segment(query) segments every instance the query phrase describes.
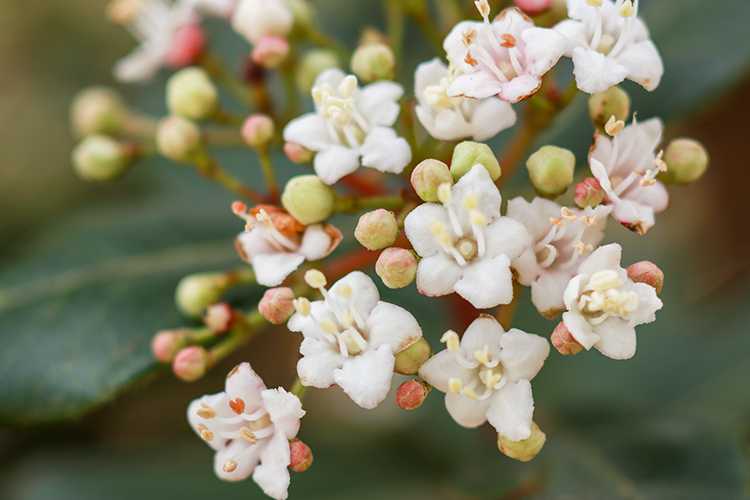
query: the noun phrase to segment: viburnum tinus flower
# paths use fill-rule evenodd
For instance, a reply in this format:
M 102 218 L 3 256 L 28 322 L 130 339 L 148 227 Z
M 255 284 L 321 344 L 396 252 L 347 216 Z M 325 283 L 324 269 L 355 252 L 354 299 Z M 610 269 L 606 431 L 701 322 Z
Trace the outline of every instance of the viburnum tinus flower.
M 256 44 L 265 37 L 271 36 L 285 38 L 289 33 L 293 25 L 293 15 L 283 0 L 239 0 L 232 16 L 231 23 L 233 28 L 250 42 Z
M 445 402 L 447 410 L 457 423 L 466 427 L 476 427 L 487 421 L 502 435 L 513 441 L 520 441 L 530 437 L 534 405 L 530 381 L 538 373 L 550 351 L 549 343 L 544 338 L 515 329 L 505 332 L 503 328 L 492 316 L 482 315 L 469 326 L 460 341 L 456 332 L 448 330 L 441 339 L 448 347 L 426 361 L 419 370 L 419 376 L 440 391 L 446 393 Z
M 652 41 L 645 23 L 637 17 L 639 0 L 635 0 L 634 4 L 629 0 L 566 0 L 570 19 L 558 23 L 553 29 L 567 37 L 571 44 L 565 55 L 572 58 L 577 88 L 591 94 L 604 92 L 609 88 L 627 79 L 634 81 L 650 91 L 657 87 L 663 73 L 663 64 L 659 53 Z
M 553 201 L 537 197 L 530 203 L 519 197 L 508 202 L 507 216 L 519 221 L 524 225 L 531 235 L 532 243 L 523 254 L 511 263 L 518 275 L 518 281 L 525 286 L 531 286 L 532 302 L 543 316 L 550 318 L 565 310 L 563 299 L 563 292 L 576 271 L 585 254 L 593 250 L 603 238 L 606 220 L 612 207 L 600 206 L 595 208 L 587 207 L 583 210 L 562 207 Z
M 247 207 L 239 202 L 234 202 L 233 207 L 234 213 L 247 221 L 246 230 L 236 237 L 235 243 L 240 256 L 246 261 L 252 264 L 256 279 L 259 284 L 270 287 L 279 285 L 283 280 L 306 260 L 313 261 L 321 259 L 333 251 L 343 237 L 339 231 L 329 223 L 302 225 L 286 212 L 275 206 L 257 206 L 247 213 Z
M 448 97 L 447 90 L 454 78 L 456 71 L 455 67 L 449 68 L 437 58 L 418 65 L 415 76 L 415 92 L 418 103 L 415 110 L 421 123 L 433 137 L 442 140 L 457 140 L 472 136 L 475 141 L 483 141 L 512 126 L 516 120 L 516 115 L 510 104 L 494 97 L 478 100 L 459 97 Z
M 411 150 L 407 140 L 397 136 L 392 127 L 399 114 L 398 100 L 404 92 L 400 84 L 388 81 L 379 81 L 359 89 L 355 75 L 347 76 L 335 67 L 322 72 L 316 79 L 312 91 L 316 111 L 294 119 L 284 129 L 283 136 L 285 141 L 295 143 L 317 153 L 314 158 L 315 173 L 325 182 L 330 185 L 356 170 L 361 164 L 385 172 L 400 173 L 411 160 Z
M 654 151 L 662 138 L 662 122 L 656 117 L 637 124 L 634 117 L 632 124 L 623 128 L 619 133 L 614 129 L 614 137 L 610 138 L 603 134 L 596 133 L 593 145 L 589 153 L 589 164 L 592 172 L 606 193 L 604 203 L 612 206 L 612 216 L 619 222 L 631 230 L 641 234 L 645 233 L 655 224 L 654 215 L 666 209 L 669 201 L 667 190 L 661 182 L 655 179 L 658 170 L 667 168 Z
M 489 17 L 490 8 L 486 0 L 476 2 L 484 22 L 463 21 L 457 24 L 447 36 L 443 45 L 449 59 L 460 72 L 449 85 L 447 95 L 453 97 L 460 96 L 481 99 L 495 95 L 507 102 L 514 103 L 529 97 L 540 88 L 542 81 L 541 77 L 555 65 L 558 60 L 568 49 L 568 41 L 564 36 L 550 29 L 534 27 L 533 22 L 515 7 L 504 10 L 490 24 Z
M 477 163 L 451 188 L 449 183 L 442 184 L 438 190 L 438 196 L 442 204 L 426 203 L 419 206 L 406 217 L 404 225 L 406 234 L 414 249 L 422 258 L 418 265 L 416 281 L 419 292 L 429 296 L 439 296 L 456 292 L 477 308 L 481 309 L 509 303 L 513 298 L 512 275 L 510 269 L 511 261 L 519 257 L 532 241 L 529 233 L 520 222 L 510 218 L 500 216 L 501 196 L 485 167 Z
M 252 369 L 248 363 L 241 363 L 227 375 L 225 391 L 212 395 L 207 395 L 193 401 L 188 407 L 188 420 L 195 432 L 215 450 L 214 469 L 219 478 L 229 481 L 239 481 L 253 475 L 253 479 L 266 494 L 278 500 L 286 500 L 290 477 L 287 467 L 290 463 L 290 442 L 297 434 L 301 418 L 305 413 L 297 396 L 286 391 L 282 388 L 268 390 L 261 379 Z
M 628 278 L 627 271 L 620 266 L 622 248 L 617 244 L 608 244 L 594 251 L 579 267 L 576 275 L 570 282 L 564 292 L 564 300 L 567 311 L 562 316 L 563 322 L 575 340 L 588 350 L 593 347 L 612 359 L 628 359 L 634 355 L 636 347 L 635 325 L 654 322 L 656 311 L 662 308 L 662 301 L 657 297 L 655 288 L 645 283 L 636 283 Z
M 358 271 L 352 272 L 334 284 L 329 291 L 325 289 L 326 279 L 320 271 L 308 271 L 305 278 L 309 285 L 317 289 L 323 294 L 324 300 L 311 302 L 303 298 L 294 302 L 298 312 L 289 319 L 288 327 L 291 331 L 303 333 L 304 339 L 299 349 L 303 357 L 299 360 L 297 368 L 301 384 L 323 389 L 337 384 L 355 403 L 364 408 L 374 408 L 385 398 L 391 386 L 396 354 L 418 341 L 423 334 L 415 318 L 406 310 L 398 306 L 380 301 L 377 287 L 368 276 Z

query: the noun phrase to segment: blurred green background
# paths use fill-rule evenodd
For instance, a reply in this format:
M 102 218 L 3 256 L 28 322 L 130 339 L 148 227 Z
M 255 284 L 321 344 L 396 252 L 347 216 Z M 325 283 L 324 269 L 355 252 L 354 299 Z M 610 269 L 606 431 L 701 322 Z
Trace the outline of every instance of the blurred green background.
M 182 275 L 199 270 L 220 270 L 239 264 L 230 240 L 241 227 L 227 208 L 234 197 L 198 179 L 192 171 L 155 159 L 142 162 L 121 183 L 88 186 L 75 177 L 68 160 L 74 142 L 67 124 L 68 103 L 79 89 L 92 84 L 113 85 L 110 66 L 135 45 L 127 32 L 104 21 L 105 0 L 3 0 L 0 4 L 0 380 L 0 472 L 0 499 L 62 499 L 203 498 L 221 495 L 265 498 L 251 481 L 228 485 L 213 477 L 211 451 L 188 429 L 184 413 L 190 399 L 223 389 L 223 376 L 237 363 L 248 359 L 271 387 L 290 383 L 299 338 L 282 329 L 268 330 L 197 383 L 185 384 L 154 368 L 147 344 L 156 330 L 187 324 L 172 305 L 173 288 Z M 648 258 L 665 270 L 664 306 L 656 323 L 638 327 L 638 354 L 627 362 L 615 362 L 593 352 L 566 359 L 554 352 L 534 382 L 535 418 L 549 438 L 542 453 L 527 465 L 499 454 L 491 427 L 465 430 L 452 422 L 435 392 L 421 409 L 408 413 L 396 408 L 392 395 L 375 411 L 360 410 L 336 389 L 309 392 L 300 438 L 311 446 L 317 459 L 310 471 L 292 476 L 291 498 L 494 499 L 750 499 L 748 452 L 750 421 L 750 286 L 750 220 L 745 209 L 750 179 L 746 152 L 750 127 L 750 37 L 747 33 L 750 4 L 744 0 L 642 0 L 642 13 L 665 60 L 666 72 L 662 85 L 653 94 L 627 85 L 641 120 L 657 114 L 668 120 L 667 137 L 694 136 L 707 146 L 713 163 L 697 185 L 670 191 L 672 205 L 649 234 L 639 237 L 611 224 L 607 239 L 623 243 L 625 265 Z M 318 0 L 321 23 L 351 46 L 366 22 L 384 28 L 378 2 Z M 544 140 L 585 152 L 592 131 L 583 113 L 586 99 L 578 99 L 557 121 Z M 384 299 L 412 307 L 432 346 L 450 324 L 445 313 L 435 314 L 442 299 L 418 300 L 407 290 L 383 292 Z M 119 88 L 133 105 L 160 117 L 164 112 L 162 75 L 149 85 Z M 517 327 L 548 336 L 555 324 L 538 317 L 525 300 L 517 318 Z M 235 173 L 251 180 L 258 174 L 251 154 L 236 152 L 225 155 Z M 218 21 L 208 26 L 221 47 L 243 47 Z M 407 68 L 433 56 L 417 43 L 407 58 Z M 342 229 L 352 228 L 354 217 L 341 220 Z

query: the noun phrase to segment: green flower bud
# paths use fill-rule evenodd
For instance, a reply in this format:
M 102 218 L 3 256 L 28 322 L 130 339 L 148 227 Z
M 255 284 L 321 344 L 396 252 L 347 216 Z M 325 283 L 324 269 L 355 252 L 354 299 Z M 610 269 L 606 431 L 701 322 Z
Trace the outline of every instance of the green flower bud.
M 360 218 L 354 233 L 355 237 L 360 244 L 369 250 L 378 250 L 389 247 L 393 244 L 399 235 L 400 231 L 394 213 L 383 209 L 379 209 L 374 211 L 363 214 Z
M 536 457 L 541 450 L 546 440 L 546 436 L 539 428 L 535 422 L 532 422 L 531 429 L 531 436 L 525 440 L 517 441 L 512 441 L 503 436 L 498 435 L 498 447 L 500 451 L 509 457 L 526 463 Z
M 198 67 L 188 67 L 177 72 L 169 78 L 166 88 L 167 106 L 171 113 L 194 120 L 199 120 L 211 117 L 216 111 L 218 104 L 218 92 L 206 71 Z
M 220 301 L 222 295 L 231 283 L 225 274 L 221 273 L 198 273 L 185 276 L 180 281 L 177 286 L 175 294 L 175 301 L 178 308 L 181 312 L 187 316 L 196 318 L 201 317 L 203 312 L 207 307 Z
M 188 163 L 193 161 L 200 155 L 203 150 L 203 145 L 201 132 L 198 126 L 191 121 L 177 116 L 172 116 L 162 119 L 157 128 L 156 137 L 157 150 L 164 156 L 174 161 Z
M 376 263 L 376 272 L 383 282 L 388 288 L 395 289 L 406 287 L 415 280 L 418 261 L 413 251 L 400 248 L 391 247 L 384 250 L 380 255 Z
M 600 130 L 604 130 L 604 126 L 613 115 L 616 120 L 626 121 L 630 115 L 630 99 L 628 95 L 624 90 L 617 86 L 613 86 L 603 93 L 591 95 L 588 102 L 590 118 L 595 127 Z
M 575 156 L 568 150 L 552 146 L 544 146 L 530 156 L 526 163 L 531 183 L 540 196 L 552 198 L 565 192 L 567 188 L 573 181 L 573 174 L 575 166 Z
M 469 171 L 475 164 L 482 164 L 488 171 L 492 180 L 495 181 L 501 176 L 501 168 L 498 161 L 490 148 L 486 144 L 469 141 L 464 141 L 456 146 L 454 150 L 451 163 L 450 172 L 456 181 Z
M 380 43 L 360 45 L 352 55 L 351 64 L 351 68 L 354 74 L 362 81 L 366 83 L 373 82 L 379 80 L 391 80 L 394 78 L 395 64 L 395 59 L 391 48 L 384 44 Z
M 131 157 L 123 146 L 116 140 L 104 135 L 89 135 L 80 142 L 72 151 L 71 159 L 76 173 L 83 179 L 89 181 L 98 181 L 102 182 L 115 180 L 124 174 L 129 166 Z
M 82 90 L 74 97 L 70 111 L 70 117 L 75 136 L 82 138 L 91 134 L 119 135 L 122 131 L 128 113 L 126 105 L 120 94 L 112 89 L 105 87 L 92 87 Z
M 417 165 L 412 172 L 411 179 L 411 183 L 417 194 L 424 202 L 438 202 L 437 190 L 440 185 L 444 183 L 453 183 L 453 177 L 446 164 L 438 160 L 432 159 L 426 159 Z
M 682 185 L 686 185 L 695 181 L 703 175 L 707 168 L 709 163 L 709 157 L 706 148 L 699 142 L 693 139 L 687 138 L 677 138 L 670 142 L 663 156 L 663 159 L 667 167 L 667 171 L 659 173 L 658 178 L 667 184 Z
M 340 61 L 335 52 L 329 49 L 313 49 L 306 53 L 300 61 L 296 75 L 296 82 L 299 90 L 305 94 L 309 94 L 316 79 L 319 73 L 328 68 L 340 66 Z
M 286 211 L 302 224 L 307 225 L 323 221 L 332 215 L 336 204 L 336 196 L 334 190 L 315 175 L 301 175 L 288 180 L 281 197 L 281 202 Z
M 429 344 L 422 336 L 418 341 L 395 355 L 395 359 L 394 372 L 405 375 L 416 375 L 419 369 L 433 354 Z

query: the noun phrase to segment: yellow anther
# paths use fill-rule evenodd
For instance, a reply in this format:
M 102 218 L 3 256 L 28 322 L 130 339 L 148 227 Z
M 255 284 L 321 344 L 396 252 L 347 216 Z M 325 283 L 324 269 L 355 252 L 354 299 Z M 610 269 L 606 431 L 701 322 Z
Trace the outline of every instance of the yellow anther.
M 333 320 L 329 318 L 325 318 L 319 323 L 323 331 L 330 334 L 335 334 L 339 332 L 339 328 Z
M 444 247 L 449 248 L 453 247 L 453 243 L 451 237 L 448 233 L 443 233 L 436 235 L 436 239 L 437 243 Z
M 583 215 L 579 219 L 584 225 L 589 226 L 595 226 L 597 223 L 597 216 Z
M 310 301 L 304 297 L 299 297 L 301 298 L 294 299 L 292 303 L 296 311 L 303 316 L 309 316 L 311 309 Z
M 579 255 L 583 255 L 582 254 L 593 250 L 593 246 L 591 245 L 587 245 L 581 240 L 577 240 L 573 243 L 573 247 L 579 252 Z
M 593 290 L 607 290 L 618 287 L 623 285 L 624 283 L 620 278 L 616 270 L 607 269 L 595 272 L 590 278 L 589 283 L 589 288 Z
M 205 424 L 201 423 L 197 427 L 198 432 L 201 438 L 209 442 L 213 440 L 214 438 L 214 434 L 213 432 L 209 430 Z
M 304 277 L 305 281 L 309 286 L 313 288 L 318 289 L 325 287 L 327 283 L 327 280 L 325 276 L 321 271 L 314 269 L 310 269 L 305 273 Z
M 202 408 L 197 410 L 197 415 L 204 419 L 210 419 L 216 417 L 217 413 L 214 409 L 208 406 L 201 402 Z
M 485 378 L 485 384 L 488 389 L 492 388 L 498 383 L 499 383 L 502 378 L 502 373 L 493 373 L 492 370 L 487 370 Z
M 490 12 L 490 7 L 487 1 L 488 0 L 475 0 L 475 2 L 474 3 L 480 14 L 483 18 L 489 16 Z
M 462 33 L 462 41 L 463 45 L 467 48 L 476 41 L 477 36 L 477 32 L 474 28 L 469 28 Z
M 322 101 L 323 93 L 321 88 L 320 87 L 316 87 L 312 89 L 312 96 L 315 102 L 317 103 L 321 103 Z
M 437 195 L 438 199 L 442 204 L 446 204 L 450 202 L 451 198 L 451 183 L 446 182 L 439 185 L 437 191 Z
M 613 114 L 605 125 L 604 128 L 606 133 L 611 136 L 615 136 L 621 132 L 625 125 L 624 121 L 620 120 L 616 120 L 615 116 Z
M 656 182 L 655 180 L 651 178 L 652 174 L 652 170 L 647 170 L 645 174 L 643 174 L 643 178 L 639 181 L 640 186 L 645 187 L 647 187 L 655 184 Z
M 464 395 L 474 400 L 478 400 L 478 396 L 477 395 L 473 389 L 469 387 L 465 387 L 459 392 Z
M 445 343 L 447 348 L 449 352 L 458 352 L 460 345 L 460 341 L 457 333 L 452 330 L 447 330 L 442 336 L 440 340 L 441 343 Z
M 238 464 L 234 459 L 228 458 L 225 462 L 222 468 L 224 472 L 229 473 L 235 471 L 238 465 Z
M 352 313 L 347 309 L 345 309 L 342 313 L 342 322 L 344 329 L 347 329 L 351 327 L 354 323 L 354 317 Z
M 561 217 L 558 218 L 550 217 L 550 223 L 559 227 L 564 227 L 564 225 L 563 218 Z
M 256 443 L 256 434 L 252 432 L 248 427 L 242 427 L 239 432 L 237 439 L 253 444 Z
M 436 219 L 432 219 L 429 224 L 429 228 L 431 232 L 435 235 L 438 235 L 446 231 L 446 226 L 442 223 Z
M 357 86 L 358 82 L 356 76 L 352 75 L 348 75 L 340 84 L 338 88 L 339 95 L 345 99 L 350 97 L 353 91 Z
M 623 18 L 627 18 L 634 14 L 634 9 L 631 0 L 626 0 L 623 4 L 620 9 L 620 16 Z
M 269 215 L 265 209 L 260 209 L 260 210 L 256 215 L 256 219 L 260 222 L 273 225 L 271 219 Z
M 664 152 L 663 150 L 660 150 L 653 162 L 658 168 L 661 172 L 665 172 L 667 170 L 667 166 L 663 159 L 662 159 Z
M 346 330 L 341 334 L 341 338 L 343 339 L 349 354 L 354 355 L 359 354 L 363 350 L 356 341 L 353 335 L 350 330 Z
M 487 224 L 487 220 L 483 213 L 478 210 L 472 210 L 469 212 L 470 222 L 471 226 L 478 226 L 482 227 Z
M 449 389 L 451 393 L 456 394 L 460 392 L 461 390 L 462 384 L 460 379 L 451 377 L 450 379 L 449 377 L 448 383 Z
M 568 223 L 572 223 L 575 222 L 576 218 L 576 214 L 571 210 L 567 207 L 562 207 L 561 210 L 561 214 L 564 220 L 565 219 Z
M 487 365 L 490 363 L 488 346 L 486 345 L 485 345 L 483 350 L 477 350 L 474 352 L 474 356 L 476 360 L 485 365 Z
M 591 6 L 600 7 L 602 6 L 602 0 L 586 0 L 586 3 Z
M 478 200 L 476 196 L 472 192 L 468 192 L 464 197 L 462 203 L 464 209 L 468 211 L 478 208 Z
M 352 291 L 351 287 L 347 284 L 346 283 L 342 283 L 338 285 L 337 284 L 335 291 L 337 294 L 347 299 L 351 297 Z

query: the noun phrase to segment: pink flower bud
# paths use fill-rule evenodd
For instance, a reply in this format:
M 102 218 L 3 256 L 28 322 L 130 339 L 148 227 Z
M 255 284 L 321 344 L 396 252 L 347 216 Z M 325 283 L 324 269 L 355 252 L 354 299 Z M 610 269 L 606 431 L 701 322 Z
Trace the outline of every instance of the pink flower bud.
M 394 213 L 383 209 L 379 209 L 363 214 L 360 218 L 354 233 L 355 237 L 360 244 L 369 250 L 379 250 L 391 246 L 399 236 L 400 232 Z
M 153 337 L 151 344 L 152 352 L 159 361 L 163 363 L 171 363 L 178 351 L 182 349 L 188 345 L 188 341 L 186 336 L 187 330 L 168 330 L 159 332 Z
M 661 292 L 664 280 L 664 273 L 654 264 L 648 261 L 642 261 L 632 265 L 627 268 L 628 277 L 636 283 L 645 283 L 655 288 L 657 295 Z
M 295 311 L 293 303 L 295 296 L 291 288 L 284 287 L 270 289 L 266 291 L 258 306 L 258 310 L 265 319 L 274 324 L 281 324 L 287 321 Z
M 424 382 L 417 380 L 411 380 L 406 382 L 405 382 L 398 387 L 396 395 L 396 402 L 399 407 L 406 410 L 413 410 L 419 408 L 425 400 L 430 390 Z
M 290 48 L 289 44 L 284 38 L 273 36 L 265 36 L 255 46 L 252 52 L 252 60 L 263 67 L 272 69 L 277 67 L 285 60 L 289 53 Z
M 554 0 L 514 0 L 514 3 L 526 13 L 530 15 L 536 15 L 550 8 Z
M 175 357 L 172 368 L 175 375 L 182 380 L 188 382 L 196 381 L 204 376 L 211 364 L 211 356 L 203 347 L 197 346 L 192 346 L 180 350 Z
M 220 335 L 225 334 L 232 326 L 238 318 L 238 314 L 227 302 L 224 302 L 211 305 L 206 309 L 203 318 L 204 324 L 212 330 L 215 334 Z
M 394 372 L 405 375 L 416 375 L 420 367 L 431 357 L 433 353 L 427 341 L 421 336 L 418 341 L 395 355 Z
M 519 441 L 512 441 L 503 436 L 498 435 L 498 447 L 500 451 L 510 458 L 525 462 L 529 461 L 536 457 L 541 450 L 546 440 L 546 436 L 539 428 L 535 422 L 532 422 L 531 429 L 531 434 L 529 438 Z
M 284 151 L 288 158 L 293 162 L 298 164 L 311 162 L 313 158 L 315 153 L 300 145 L 295 143 L 289 142 L 284 143 Z
M 586 178 L 577 185 L 575 189 L 575 203 L 581 208 L 588 206 L 596 207 L 603 201 L 605 193 L 598 180 L 593 177 Z
M 310 448 L 296 437 L 290 443 L 290 461 L 289 468 L 296 472 L 304 472 L 310 467 L 313 461 L 313 455 Z
M 386 286 L 393 289 L 403 288 L 412 283 L 416 277 L 416 272 L 418 263 L 414 252 L 407 249 L 390 247 L 384 250 L 380 255 L 376 263 L 376 272 Z
M 248 117 L 245 121 L 242 127 L 242 135 L 247 144 L 256 149 L 261 149 L 266 147 L 273 137 L 274 131 L 274 123 L 271 117 L 263 114 L 255 114 Z
M 201 27 L 198 23 L 190 23 L 178 29 L 175 35 L 174 40 L 166 57 L 167 64 L 175 68 L 181 68 L 195 64 L 200 58 L 204 52 L 206 45 L 206 37 Z
M 575 355 L 583 350 L 583 346 L 576 341 L 563 322 L 560 322 L 553 332 L 551 337 L 551 341 L 554 347 L 563 355 Z

